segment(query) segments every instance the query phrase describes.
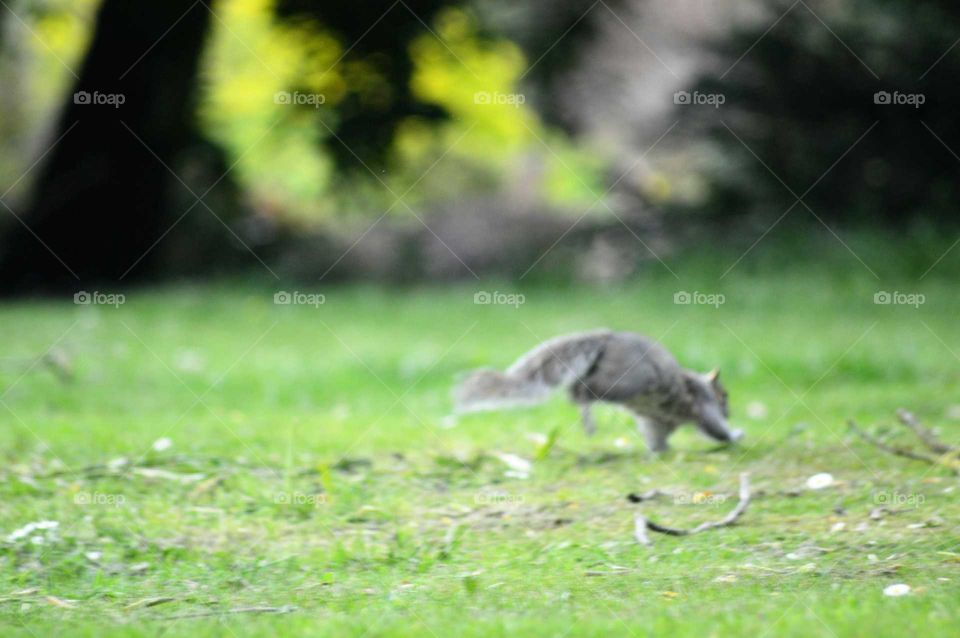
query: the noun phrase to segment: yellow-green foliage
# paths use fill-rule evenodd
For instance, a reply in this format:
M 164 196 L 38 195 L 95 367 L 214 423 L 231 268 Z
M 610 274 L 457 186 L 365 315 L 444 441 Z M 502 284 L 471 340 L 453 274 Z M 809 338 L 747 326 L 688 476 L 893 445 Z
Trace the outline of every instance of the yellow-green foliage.
M 316 221 L 347 209 L 384 211 L 395 198 L 372 177 L 349 188 L 333 188 L 333 160 L 324 145 L 339 144 L 326 129 L 337 130 L 337 107 L 349 93 L 370 107 L 389 104 L 395 97 L 375 66 L 363 60 L 342 60 L 346 45 L 318 24 L 307 21 L 281 21 L 274 18 L 276 0 L 223 0 L 216 4 L 201 68 L 202 87 L 197 115 L 202 131 L 225 150 L 234 177 L 258 210 L 290 220 Z M 473 17 L 461 9 L 447 9 L 409 46 L 413 70 L 410 89 L 416 98 L 447 111 L 451 119 L 439 124 L 412 117 L 401 123 L 389 154 L 392 166 L 379 176 L 396 195 L 416 187 L 404 200 L 414 205 L 430 199 L 441 199 L 512 179 L 519 163 L 533 158 L 543 166 L 543 194 L 560 203 L 579 205 L 592 203 L 597 171 L 593 158 L 577 150 L 565 136 L 544 126 L 519 84 L 530 63 L 517 46 L 508 40 L 480 38 Z M 21 148 L 43 130 L 72 89 L 92 34 L 98 0 L 49 0 L 40 11 L 18 11 L 4 49 L 28 72 L 4 68 L 3 79 L 23 99 L 4 105 L 3 119 L 11 129 L 0 149 L 4 160 L 0 170 L 11 182 L 28 167 Z M 323 103 L 314 109 L 277 103 L 280 92 L 322 96 Z M 393 206 L 393 214 L 410 215 L 406 206 Z
M 516 95 L 518 80 L 528 65 L 520 49 L 508 41 L 483 42 L 477 38 L 472 20 L 461 10 L 447 10 L 439 17 L 436 32 L 440 39 L 427 32 L 412 44 L 411 54 L 414 65 L 412 88 L 414 95 L 423 101 L 441 106 L 453 116 L 451 126 L 459 135 L 471 128 L 470 134 L 456 148 L 496 165 L 536 142 L 534 132 L 541 126 L 529 104 L 515 104 L 505 99 L 497 104 L 494 97 Z
M 567 137 L 545 128 L 534 110 L 530 97 L 522 93 L 520 82 L 531 64 L 515 44 L 507 40 L 485 41 L 477 36 L 475 23 L 468 14 L 458 9 L 447 9 L 438 18 L 434 34 L 426 33 L 414 42 L 411 52 L 415 70 L 412 80 L 412 92 L 421 100 L 441 106 L 452 115 L 451 122 L 438 133 L 419 125 L 402 130 L 397 141 L 399 154 L 405 160 L 415 163 L 424 154 L 436 155 L 438 145 L 441 152 L 456 143 L 453 153 L 461 154 L 503 177 L 522 157 L 541 156 L 545 168 L 544 183 L 546 196 L 559 203 L 579 205 L 593 201 L 593 193 L 600 193 L 595 173 L 598 167 L 590 157 L 575 149 Z
M 29 64 L 34 72 L 29 73 L 30 84 L 26 97 L 34 105 L 46 110 L 59 107 L 62 96 L 71 89 L 76 80 L 74 74 L 78 75 L 82 57 L 92 36 L 93 18 L 99 2 L 95 0 L 54 0 L 45 3 L 45 9 L 32 18 L 29 14 L 22 18 L 23 23 L 11 18 L 24 29 L 23 40 L 28 46 Z
M 19 179 L 34 161 L 38 140 L 49 133 L 51 119 L 55 117 L 64 99 L 73 89 L 83 56 L 91 36 L 95 10 L 99 4 L 97 0 L 48 0 L 42 7 L 30 10 L 21 3 L 7 3 L 0 11 L 5 13 L 0 64 L 0 88 L 8 98 L 0 100 L 0 183 L 12 184 Z M 16 193 L 29 188 L 30 176 L 17 183 Z
M 226 150 L 230 164 L 235 164 L 234 174 L 259 209 L 309 217 L 322 213 L 323 196 L 332 167 L 329 158 L 321 152 L 322 128 L 316 121 L 320 114 L 278 103 L 277 94 L 296 90 L 322 95 L 325 100 L 324 109 L 336 104 L 344 95 L 346 83 L 335 63 L 341 54 L 341 44 L 310 23 L 284 24 L 273 20 L 275 0 L 227 0 L 220 3 L 202 68 L 204 87 L 199 113 L 201 125 L 210 136 Z
M 409 48 L 414 69 L 410 88 L 416 98 L 444 109 L 452 118 L 440 125 L 412 117 L 401 123 L 391 150 L 391 169 L 380 176 L 390 190 L 384 188 L 373 178 L 350 189 L 334 189 L 331 180 L 334 165 L 323 144 L 339 144 L 325 128 L 336 130 L 336 108 L 348 93 L 374 108 L 394 100 L 389 83 L 365 60 L 341 60 L 345 45 L 313 22 L 282 22 L 273 18 L 275 0 L 227 0 L 220 4 L 203 67 L 204 89 L 199 121 L 208 134 L 226 149 L 236 175 L 258 208 L 290 219 L 317 220 L 349 207 L 382 211 L 395 201 L 392 192 L 400 195 L 416 184 L 416 192 L 404 199 L 415 204 L 426 196 L 443 197 L 465 191 L 484 175 L 495 181 L 506 179 L 521 158 L 533 155 L 543 158 L 548 193 L 566 202 L 591 201 L 590 167 L 561 135 L 547 131 L 517 85 L 529 64 L 517 46 L 507 40 L 482 40 L 470 15 L 461 10 L 447 9 Z M 279 91 L 322 94 L 324 103 L 314 110 L 275 103 Z M 393 214 L 410 215 L 406 206 L 393 206 Z

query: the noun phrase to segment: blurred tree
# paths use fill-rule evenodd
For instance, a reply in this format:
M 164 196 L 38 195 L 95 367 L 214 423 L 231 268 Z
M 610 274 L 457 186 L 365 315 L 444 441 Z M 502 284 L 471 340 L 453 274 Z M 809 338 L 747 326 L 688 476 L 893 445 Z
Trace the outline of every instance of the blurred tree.
M 571 71 L 581 62 L 584 50 L 599 34 L 600 18 L 608 11 L 618 15 L 629 0 L 610 0 L 600 3 L 595 0 L 536 0 L 520 3 L 509 0 L 474 0 L 472 4 L 489 30 L 504 35 L 519 45 L 528 58 L 528 65 L 522 73 L 522 78 L 530 89 L 537 110 L 549 124 L 561 127 L 569 133 L 578 133 L 575 119 L 563 110 L 564 100 L 558 98 L 560 94 L 569 91 Z
M 380 23 L 373 19 L 363 40 L 378 48 L 381 29 L 390 30 L 394 11 L 416 23 L 405 54 L 409 59 L 410 76 L 402 87 L 417 104 L 413 110 L 391 104 L 395 117 L 383 119 L 384 107 L 394 99 L 398 78 L 377 71 L 380 54 L 359 51 L 349 35 L 334 30 L 318 16 L 295 15 L 276 20 L 273 0 L 222 0 L 202 65 L 201 130 L 227 152 L 233 176 L 242 186 L 254 210 L 282 224 L 315 224 L 354 217 L 366 223 L 387 209 L 397 216 L 413 217 L 405 206 L 394 205 L 395 195 L 418 185 L 404 200 L 413 207 L 460 198 L 469 192 L 489 191 L 517 179 L 517 164 L 539 158 L 543 179 L 528 180 L 531 193 L 560 197 L 568 205 L 591 194 L 581 184 L 590 182 L 590 169 L 575 152 L 567 152 L 571 141 L 546 129 L 518 79 L 532 65 L 515 43 L 485 28 L 471 9 L 447 5 L 422 24 L 401 4 L 383 5 Z M 344 117 L 365 119 L 359 139 L 340 123 Z M 382 140 L 371 144 L 365 137 L 382 125 Z M 560 161 L 545 150 L 538 138 L 546 138 Z M 372 177 L 361 161 L 378 175 Z
M 455 3 L 448 0 L 382 0 L 362 3 L 328 2 L 313 0 L 278 0 L 277 11 L 280 17 L 289 21 L 308 20 L 319 24 L 337 36 L 345 48 L 337 64 L 342 64 L 346 70 L 345 78 L 351 89 L 345 93 L 337 106 L 337 135 L 342 142 L 329 146 L 339 168 L 361 168 L 357 160 L 364 162 L 374 171 L 383 170 L 384 159 L 400 123 L 410 116 L 436 121 L 445 115 L 439 107 L 419 101 L 412 93 L 410 82 L 413 66 L 409 51 L 411 43 L 429 29 L 440 9 Z M 302 88 L 292 85 L 291 90 Z
M 954 112 L 960 100 L 960 54 L 955 48 L 960 26 L 960 5 L 946 0 L 918 4 L 904 0 L 857 0 L 847 3 L 809 2 L 810 9 L 787 0 L 768 2 L 768 20 L 737 30 L 715 46 L 721 58 L 717 73 L 703 76 L 693 89 L 706 93 L 723 93 L 727 102 L 719 109 L 681 107 L 683 117 L 698 123 L 722 150 L 723 163 L 712 173 L 713 210 L 726 212 L 756 210 L 776 220 L 795 200 L 780 180 L 799 196 L 811 189 L 804 199 L 822 220 L 901 225 L 918 218 L 940 222 L 956 220 L 956 204 L 960 199 L 960 129 Z M 799 203 L 793 214 L 810 215 Z
M 529 111 L 499 104 L 481 111 L 474 96 L 467 108 L 448 99 L 437 89 L 458 85 L 448 58 L 457 59 L 454 70 L 472 78 L 461 87 L 490 85 L 492 90 L 513 90 L 512 84 L 528 75 L 534 83 L 555 77 L 575 55 L 591 6 L 583 0 L 536 3 L 536 10 L 524 11 L 511 31 L 528 46 L 531 68 L 509 43 L 497 43 L 464 27 L 464 19 L 442 19 L 442 11 L 462 3 L 448 0 L 377 1 L 359 4 L 314 0 L 236 0 L 212 5 L 215 10 L 239 11 L 247 25 L 293 67 L 273 69 L 265 90 L 253 75 L 231 76 L 200 110 L 200 130 L 224 149 L 231 169 L 257 141 L 268 119 L 220 117 L 222 109 L 244 110 L 237 96 L 255 97 L 259 115 L 271 113 L 260 106 L 276 91 L 330 96 L 332 104 L 323 119 L 304 114 L 313 106 L 295 108 L 280 143 L 266 144 L 277 156 L 322 143 L 334 162 L 316 158 L 296 174 L 283 174 L 281 162 L 244 165 L 237 170 L 269 175 L 262 184 L 294 182 L 300 191 L 319 198 L 325 191 L 310 185 L 334 171 L 357 174 L 379 191 L 391 157 L 409 160 L 427 137 L 443 152 L 476 122 L 465 123 L 470 115 L 533 146 L 538 122 Z M 31 290 L 40 287 L 79 287 L 91 282 L 152 277 L 166 268 L 155 246 L 184 214 L 182 203 L 196 201 L 189 176 L 184 184 L 178 175 L 185 149 L 216 150 L 204 144 L 193 118 L 201 57 L 213 13 L 206 3 L 181 0 L 141 4 L 103 0 L 90 47 L 51 140 L 57 141 L 45 159 L 28 211 L 19 213 L 0 243 L 0 290 Z M 223 70 L 229 62 L 229 48 L 215 37 L 212 46 Z M 452 119 L 462 126 L 426 136 L 420 132 Z M 570 177 L 565 165 L 578 163 L 572 156 L 564 164 L 563 186 L 583 179 Z M 509 22 L 492 20 L 488 28 L 501 29 Z M 470 69 L 471 62 L 490 66 L 477 72 Z M 416 163 L 433 165 L 422 153 Z M 559 90 L 554 79 L 543 85 Z M 379 177 L 371 182 L 368 167 Z
M 33 206 L 5 236 L 0 257 L 0 290 L 16 290 L 79 286 L 91 280 L 119 280 L 144 254 L 149 264 L 151 247 L 169 227 L 167 204 L 171 187 L 181 188 L 165 167 L 193 136 L 191 99 L 199 55 L 211 16 L 203 5 L 186 0 L 129 4 L 124 0 L 105 0 L 97 16 L 95 32 L 74 91 L 69 96 L 53 140 L 59 140 L 50 153 L 35 187 Z M 147 267 L 134 274 L 150 273 Z

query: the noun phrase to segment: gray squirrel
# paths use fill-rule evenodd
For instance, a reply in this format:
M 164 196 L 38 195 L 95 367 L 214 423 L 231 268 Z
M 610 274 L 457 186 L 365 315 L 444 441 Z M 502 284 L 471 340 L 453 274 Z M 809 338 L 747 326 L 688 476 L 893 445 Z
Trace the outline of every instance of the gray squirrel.
M 461 413 L 536 404 L 544 401 L 557 389 L 565 389 L 580 408 L 583 426 L 588 435 L 592 435 L 596 429 L 590 410 L 594 401 L 621 405 L 633 413 L 651 451 L 657 453 L 667 450 L 667 440 L 678 426 L 691 421 L 713 440 L 732 443 L 744 437 L 742 431 L 731 429 L 728 423 L 728 394 L 720 382 L 718 371 L 703 374 L 684 369 L 665 348 L 653 340 L 635 333 L 610 331 L 605 329 L 561 336 L 544 342 L 524 355 L 504 372 L 488 369 L 474 371 L 459 384 L 454 393 L 457 411 Z

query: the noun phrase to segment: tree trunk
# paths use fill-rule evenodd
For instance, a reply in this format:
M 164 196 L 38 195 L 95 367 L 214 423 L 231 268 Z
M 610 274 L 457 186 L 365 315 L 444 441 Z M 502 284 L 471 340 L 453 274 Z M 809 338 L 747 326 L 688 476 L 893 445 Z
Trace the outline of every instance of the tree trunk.
M 0 206 L 0 216 L 20 218 L 12 221 L 0 247 L 0 292 L 28 292 L 84 288 L 96 284 L 140 279 L 155 275 L 150 250 L 180 215 L 167 206 L 176 189 L 185 188 L 164 165 L 174 166 L 176 154 L 194 139 L 193 97 L 199 60 L 211 15 L 204 4 L 195 0 L 164 0 L 160 2 L 131 2 L 127 0 L 104 0 L 98 15 L 94 36 L 74 90 L 68 97 L 54 140 L 58 140 L 43 166 L 29 208 L 12 212 Z

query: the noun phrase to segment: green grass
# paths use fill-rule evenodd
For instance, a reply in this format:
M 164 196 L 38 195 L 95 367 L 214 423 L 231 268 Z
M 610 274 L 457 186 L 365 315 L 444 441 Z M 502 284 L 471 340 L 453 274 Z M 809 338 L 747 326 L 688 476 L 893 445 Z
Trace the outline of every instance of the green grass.
M 131 291 L 121 307 L 74 306 L 70 300 L 17 302 L 1 308 L 0 394 L 0 624 L 4 635 L 179 636 L 327 635 L 390 636 L 504 635 L 851 636 L 956 635 L 960 589 L 960 485 L 947 469 L 886 455 L 849 434 L 845 419 L 884 427 L 904 445 L 915 443 L 894 426 L 894 409 L 908 406 L 952 443 L 960 443 L 959 298 L 951 281 L 878 281 L 855 272 L 842 275 L 735 272 L 723 280 L 655 276 L 615 289 L 532 287 L 519 307 L 473 304 L 476 290 L 516 291 L 504 283 L 452 288 L 325 287 L 323 306 L 276 306 L 271 287 L 224 285 Z M 663 341 L 686 366 L 706 370 L 719 364 L 731 394 L 734 424 L 748 432 L 743 446 L 719 450 L 687 428 L 672 439 L 673 452 L 655 460 L 647 455 L 628 415 L 613 409 L 598 409 L 598 435 L 589 439 L 579 428 L 577 411 L 560 398 L 536 409 L 451 418 L 448 392 L 458 372 L 484 365 L 504 366 L 543 338 L 598 326 L 640 331 Z M 750 471 L 756 497 L 738 525 L 684 538 L 653 536 L 654 547 L 641 547 L 631 536 L 636 512 L 678 527 L 721 517 L 733 506 L 740 471 Z M 921 307 L 874 305 L 877 289 L 925 294 Z M 678 289 L 724 294 L 721 307 L 674 305 Z M 529 479 L 510 478 L 497 453 L 513 453 L 534 462 Z M 74 380 L 64 384 L 39 357 L 53 345 L 56 356 L 69 358 Z M 58 521 L 55 532 L 33 532 L 41 541 L 3 539 L 29 522 Z M 656 487 L 674 494 L 637 506 L 624 497 Z M 804 488 L 807 477 L 830 472 L 836 484 L 816 492 Z M 885 597 L 883 587 L 900 581 L 914 588 L 909 597 Z M 281 607 L 287 614 L 222 613 L 244 607 Z M 900 500 L 877 520 L 869 513 L 890 498 Z M 174 442 L 168 451 L 151 449 L 162 436 Z

